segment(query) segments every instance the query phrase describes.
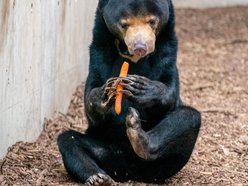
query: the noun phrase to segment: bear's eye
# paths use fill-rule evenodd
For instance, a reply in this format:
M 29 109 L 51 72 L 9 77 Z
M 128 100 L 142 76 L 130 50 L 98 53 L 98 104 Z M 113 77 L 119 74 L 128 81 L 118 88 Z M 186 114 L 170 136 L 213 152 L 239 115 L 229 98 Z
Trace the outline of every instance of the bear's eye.
M 156 20 L 154 19 L 150 19 L 152 20 L 148 20 L 150 21 L 148 22 L 151 26 L 155 26 L 156 24 Z
M 125 30 L 129 27 L 128 23 L 120 23 L 121 28 Z

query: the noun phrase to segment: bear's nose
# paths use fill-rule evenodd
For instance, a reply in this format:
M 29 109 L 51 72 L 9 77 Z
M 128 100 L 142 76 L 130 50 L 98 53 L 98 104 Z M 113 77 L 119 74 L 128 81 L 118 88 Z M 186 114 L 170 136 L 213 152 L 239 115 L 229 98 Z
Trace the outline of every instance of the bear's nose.
M 145 44 L 136 44 L 134 48 L 134 51 L 135 55 L 142 57 L 146 55 L 147 51 L 146 46 Z

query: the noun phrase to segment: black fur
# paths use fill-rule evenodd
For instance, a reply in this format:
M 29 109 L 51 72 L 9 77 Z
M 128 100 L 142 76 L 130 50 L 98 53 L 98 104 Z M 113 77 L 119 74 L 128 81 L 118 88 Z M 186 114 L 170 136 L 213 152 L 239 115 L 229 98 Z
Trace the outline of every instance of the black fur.
M 90 58 L 89 73 L 86 84 L 85 93 L 85 110 L 89 123 L 89 127 L 85 134 L 81 134 L 75 131 L 69 131 L 64 133 L 59 136 L 58 141 L 59 149 L 62 155 L 66 169 L 72 177 L 84 182 L 91 176 L 100 173 L 108 175 L 116 181 L 125 181 L 132 180 L 146 182 L 161 182 L 177 173 L 187 162 L 193 150 L 198 134 L 201 122 L 201 117 L 198 111 L 190 107 L 184 106 L 180 100 L 179 91 L 179 81 L 178 72 L 176 64 L 177 50 L 177 40 L 174 28 L 175 22 L 173 7 L 170 0 L 100 0 L 96 13 L 95 26 L 93 32 L 93 39 L 90 49 Z M 127 80 L 143 81 L 147 83 L 147 87 L 143 92 L 133 96 L 127 95 L 123 100 L 121 116 L 116 115 L 113 106 L 113 101 L 110 101 L 107 106 L 101 108 L 100 103 L 104 98 L 104 85 L 111 77 L 118 77 L 121 66 L 124 61 L 129 61 L 119 55 L 115 43 L 116 38 L 120 39 L 116 25 L 120 16 L 126 16 L 122 10 L 128 10 L 128 14 L 133 14 L 139 12 L 143 14 L 156 13 L 162 18 L 168 17 L 168 21 L 160 23 L 160 26 L 156 41 L 156 48 L 155 52 L 146 57 L 141 59 L 137 64 L 130 62 L 130 68 L 129 72 L 131 79 Z M 132 123 L 137 126 L 141 125 L 140 134 L 140 139 L 144 145 L 144 150 L 146 154 L 146 158 L 139 157 L 134 151 L 127 135 L 127 130 L 130 124 L 126 117 L 136 113 L 128 108 L 133 107 L 139 115 L 137 123 Z M 149 3 L 149 8 L 139 11 L 139 7 L 146 7 Z M 165 7 L 167 2 L 168 10 L 161 9 L 161 7 Z M 109 23 L 105 23 L 108 19 Z

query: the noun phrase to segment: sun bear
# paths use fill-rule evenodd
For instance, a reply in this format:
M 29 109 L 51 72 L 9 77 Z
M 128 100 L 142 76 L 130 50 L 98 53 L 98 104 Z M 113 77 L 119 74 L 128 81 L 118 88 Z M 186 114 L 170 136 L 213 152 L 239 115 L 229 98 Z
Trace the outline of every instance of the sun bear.
M 60 134 L 58 138 L 58 144 L 66 170 L 72 177 L 90 186 L 103 185 L 110 185 L 114 182 L 124 182 L 130 180 L 151 183 L 161 183 L 181 170 L 188 161 L 193 150 L 199 131 L 201 123 L 201 115 L 197 110 L 182 103 L 179 93 L 179 77 L 176 63 L 177 53 L 177 39 L 175 31 L 175 20 L 173 6 L 171 0 L 99 0 L 96 12 L 95 25 L 93 31 L 93 39 L 90 48 L 90 57 L 89 72 L 86 82 L 84 98 L 85 110 L 89 125 L 85 135 L 72 130 Z M 123 90 L 122 110 L 120 115 L 115 114 L 114 105 L 117 85 L 122 84 Z M 118 78 L 123 61 L 129 62 L 129 72 L 126 78 Z

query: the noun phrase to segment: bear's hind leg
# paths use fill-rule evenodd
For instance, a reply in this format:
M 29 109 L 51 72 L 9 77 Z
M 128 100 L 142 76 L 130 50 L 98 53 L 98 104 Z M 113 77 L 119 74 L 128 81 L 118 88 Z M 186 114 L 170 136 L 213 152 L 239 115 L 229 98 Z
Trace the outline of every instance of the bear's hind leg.
M 103 147 L 98 144 L 92 139 L 86 135 L 70 130 L 59 135 L 58 140 L 59 151 L 61 152 L 64 164 L 67 171 L 72 177 L 89 186 L 107 185 L 111 185 L 113 181 L 97 164 L 96 159 L 100 160 L 102 156 L 105 156 L 108 151 Z
M 138 111 L 132 108 L 129 109 L 129 113 L 126 119 L 127 130 L 127 134 L 130 142 L 136 154 L 143 159 L 148 161 L 144 162 L 148 167 L 145 169 L 141 170 L 143 175 L 151 175 L 151 172 L 145 170 L 149 170 L 149 166 L 155 170 L 152 177 L 161 177 L 161 179 L 169 177 L 176 173 L 186 164 L 189 159 L 194 147 L 197 138 L 201 123 L 201 117 L 199 112 L 191 107 L 181 106 L 174 111 L 169 113 L 153 128 L 150 131 L 146 132 L 142 129 Z M 158 176 L 160 171 L 164 175 Z M 157 165 L 156 162 L 160 162 Z

